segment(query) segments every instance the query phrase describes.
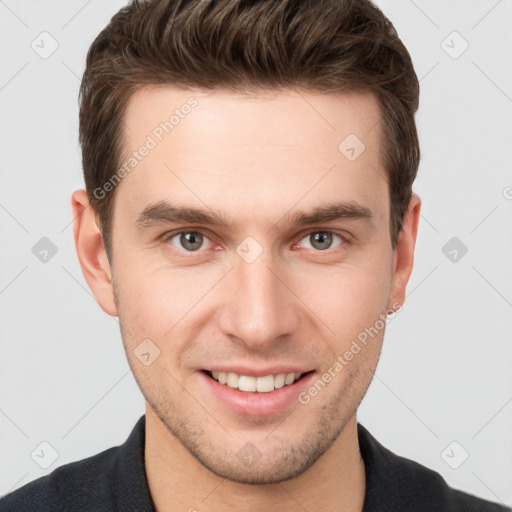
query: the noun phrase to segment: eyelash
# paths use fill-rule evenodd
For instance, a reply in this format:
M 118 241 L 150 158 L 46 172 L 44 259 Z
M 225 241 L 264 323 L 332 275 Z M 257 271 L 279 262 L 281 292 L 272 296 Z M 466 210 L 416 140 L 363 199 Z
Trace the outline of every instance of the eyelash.
M 320 229 L 312 229 L 305 233 L 295 242 L 292 244 L 295 246 L 305 238 L 315 233 L 327 233 L 338 237 L 342 242 L 337 246 L 338 250 L 349 244 L 349 241 L 347 236 L 335 231 Z M 211 242 L 210 237 L 200 229 L 185 229 L 187 230 L 182 230 L 165 234 L 162 238 L 162 241 L 167 244 L 173 238 L 179 235 L 189 233 L 200 233 Z M 172 252 L 189 254 L 192 256 L 182 256 L 185 257 L 192 257 L 195 255 L 200 254 L 203 250 L 200 249 L 196 251 L 188 251 L 184 249 L 181 250 L 177 249 Z M 307 249 L 308 251 L 312 251 L 319 254 L 331 254 L 336 251 L 336 248 L 323 250 Z

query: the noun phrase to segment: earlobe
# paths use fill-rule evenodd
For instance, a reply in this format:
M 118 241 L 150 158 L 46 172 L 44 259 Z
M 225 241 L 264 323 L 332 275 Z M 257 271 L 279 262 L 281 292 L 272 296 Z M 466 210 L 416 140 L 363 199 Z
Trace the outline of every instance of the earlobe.
M 83 274 L 100 307 L 108 314 L 112 316 L 117 316 L 117 308 L 115 302 L 112 281 L 112 272 L 105 249 L 102 235 L 97 223 L 96 214 L 89 202 L 86 190 L 73 191 L 71 201 L 73 220 L 73 231 L 76 250 Z
M 402 228 L 399 237 L 394 253 L 393 264 L 393 274 L 391 282 L 391 289 L 388 307 L 388 311 L 396 311 L 404 304 L 406 295 L 406 287 L 413 269 L 415 244 L 416 244 L 421 205 L 421 200 L 419 196 L 413 193 L 407 210 L 404 216 Z

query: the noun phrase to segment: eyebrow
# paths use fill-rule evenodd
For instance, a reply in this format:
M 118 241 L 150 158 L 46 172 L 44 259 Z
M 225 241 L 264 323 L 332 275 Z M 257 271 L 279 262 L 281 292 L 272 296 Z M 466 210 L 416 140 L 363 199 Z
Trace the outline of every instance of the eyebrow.
M 165 201 L 160 201 L 148 205 L 137 217 L 136 224 L 141 228 L 154 223 L 164 223 L 168 224 L 184 222 L 223 227 L 230 230 L 234 230 L 238 224 L 236 220 L 228 218 L 220 213 L 193 207 L 181 206 Z M 288 213 L 283 216 L 279 222 L 283 220 L 294 226 L 300 226 L 346 219 L 361 220 L 371 224 L 373 217 L 372 211 L 367 207 L 352 201 L 346 202 L 332 202 L 316 207 L 309 212 L 299 211 L 292 214 Z

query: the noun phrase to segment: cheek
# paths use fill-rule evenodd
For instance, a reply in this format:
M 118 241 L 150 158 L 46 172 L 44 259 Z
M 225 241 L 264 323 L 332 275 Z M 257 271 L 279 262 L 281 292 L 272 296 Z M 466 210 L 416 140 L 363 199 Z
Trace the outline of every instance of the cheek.
M 200 278 L 197 274 L 181 272 L 177 269 L 165 268 L 153 269 L 147 262 L 134 260 L 125 266 L 119 265 L 115 277 L 117 282 L 122 283 L 118 288 L 119 316 L 126 325 L 131 326 L 130 331 L 135 331 L 140 336 L 159 339 L 163 342 L 171 336 L 174 328 L 194 307 L 209 288 L 209 280 Z
M 118 288 L 118 311 L 123 343 L 127 357 L 134 375 L 146 399 L 151 403 L 160 407 L 169 406 L 170 401 L 166 397 L 171 391 L 176 401 L 181 389 L 174 379 L 176 362 L 181 356 L 185 345 L 180 342 L 183 337 L 178 334 L 190 309 L 190 301 L 183 297 L 183 285 L 168 277 L 146 271 L 137 272 L 133 262 L 123 273 L 119 267 L 116 277 L 122 284 Z
M 365 261 L 361 258 L 360 263 L 334 267 L 327 267 L 313 275 L 305 273 L 297 294 L 315 314 L 310 318 L 314 318 L 320 332 L 324 333 L 332 348 L 336 348 L 338 352 L 361 332 L 375 324 L 381 314 L 386 312 L 389 298 L 391 273 L 387 260 L 383 258 Z

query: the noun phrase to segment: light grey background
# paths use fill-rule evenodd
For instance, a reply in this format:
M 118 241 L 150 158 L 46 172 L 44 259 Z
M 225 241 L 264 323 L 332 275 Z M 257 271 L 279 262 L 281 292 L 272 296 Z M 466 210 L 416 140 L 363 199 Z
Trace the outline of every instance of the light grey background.
M 512 2 L 508 0 L 382 0 L 378 3 L 390 18 L 411 53 L 421 85 L 421 103 L 418 121 L 423 155 L 415 190 L 423 199 L 423 208 L 415 264 L 404 309 L 388 324 L 382 357 L 374 380 L 357 417 L 384 445 L 441 473 L 451 485 L 495 501 L 512 504 L 512 234 L 512 30 Z M 78 141 L 78 89 L 89 44 L 124 2 L 119 0 L 0 0 L 0 219 L 1 225 L 0 306 L 0 496 L 68 462 L 81 459 L 123 442 L 143 410 L 143 398 L 128 368 L 116 319 L 103 313 L 88 289 L 77 260 L 72 237 L 70 194 L 83 186 Z M 42 263 L 31 250 L 43 236 L 55 243 L 58 252 Z M 59 44 L 54 54 L 39 56 L 51 50 L 54 39 Z M 457 245 L 441 249 L 455 236 Z M 461 243 L 469 250 L 462 257 Z M 466 451 L 470 456 L 456 469 L 461 462 Z

